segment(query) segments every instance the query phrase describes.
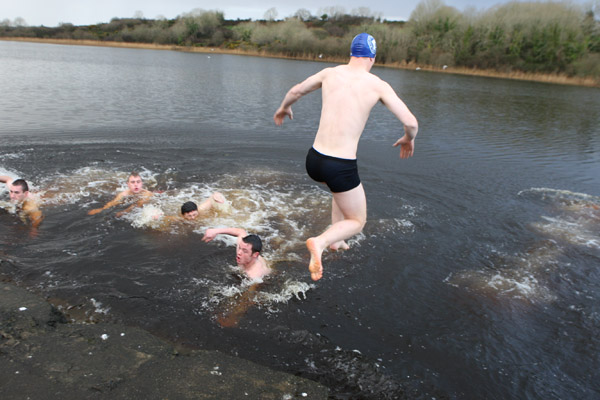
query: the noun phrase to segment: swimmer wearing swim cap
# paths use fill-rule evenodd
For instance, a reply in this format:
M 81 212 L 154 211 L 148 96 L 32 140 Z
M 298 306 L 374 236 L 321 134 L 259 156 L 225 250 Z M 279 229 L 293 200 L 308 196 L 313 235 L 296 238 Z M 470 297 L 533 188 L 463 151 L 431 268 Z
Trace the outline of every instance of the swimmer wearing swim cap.
M 361 33 L 354 37 L 351 46 L 351 50 L 350 57 L 362 57 L 375 58 L 376 54 L 376 42 L 374 38 L 370 35 L 366 33 Z
M 413 155 L 415 138 L 418 131 L 418 123 L 415 117 L 389 84 L 370 72 L 375 62 L 376 46 L 374 38 L 366 33 L 361 33 L 354 38 L 351 44 L 350 60 L 348 64 L 325 68 L 289 89 L 273 118 L 276 125 L 282 125 L 286 117 L 293 119 L 292 105 L 302 97 L 318 89 L 322 89 L 322 108 L 319 126 L 314 142 L 306 157 L 306 171 L 313 180 L 327 185 L 332 193 L 331 224 L 322 234 L 307 239 L 306 245 L 310 254 L 309 271 L 313 280 L 320 280 L 323 274 L 322 255 L 325 249 L 344 250 L 349 248 L 347 239 L 361 232 L 366 222 L 367 214 L 366 196 L 359 176 L 356 157 L 358 144 L 372 109 L 376 104 L 381 103 L 386 106 L 404 127 L 404 135 L 392 145 L 400 147 L 400 158 L 407 158 Z

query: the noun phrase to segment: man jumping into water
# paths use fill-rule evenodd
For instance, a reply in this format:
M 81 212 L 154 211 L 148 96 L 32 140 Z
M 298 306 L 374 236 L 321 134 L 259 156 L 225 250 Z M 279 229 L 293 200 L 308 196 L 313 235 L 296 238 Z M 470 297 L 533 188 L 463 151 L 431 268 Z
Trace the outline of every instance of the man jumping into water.
M 117 217 L 127 212 L 128 212 L 135 207 L 140 207 L 144 204 L 149 201 L 153 194 L 151 191 L 143 188 L 143 182 L 141 176 L 136 172 L 132 172 L 127 180 L 127 184 L 128 188 L 116 195 L 115 198 L 100 208 L 90 210 L 87 215 L 94 215 L 120 204 L 124 202 L 126 199 L 131 197 L 138 200 L 126 209 L 117 213 Z
M 32 228 L 32 234 L 36 235 L 38 226 L 39 226 L 43 219 L 42 213 L 39 209 L 38 203 L 31 193 L 29 191 L 29 187 L 26 181 L 22 179 L 13 180 L 10 176 L 0 176 L 0 182 L 5 183 L 9 191 L 10 202 L 16 206 L 18 213 L 22 212 L 30 220 Z
M 361 33 L 354 38 L 351 45 L 350 60 L 348 64 L 324 69 L 291 88 L 272 118 L 278 126 L 282 125 L 286 116 L 293 120 L 291 105 L 305 95 L 318 89 L 322 88 L 322 108 L 319 126 L 313 145 L 306 158 L 306 169 L 310 177 L 316 181 L 326 183 L 333 195 L 332 204 L 332 225 L 319 236 L 310 238 L 305 242 L 311 256 L 309 268 L 313 280 L 321 279 L 323 272 L 321 258 L 323 250 L 328 247 L 334 250 L 349 248 L 344 240 L 361 232 L 366 222 L 366 197 L 358 175 L 356 156 L 358 143 L 372 108 L 379 100 L 397 117 L 404 126 L 404 135 L 392 145 L 400 147 L 400 158 L 412 157 L 414 150 L 414 141 L 418 131 L 418 121 L 388 83 L 370 73 L 375 60 L 376 50 L 376 43 L 373 37 L 365 33 Z

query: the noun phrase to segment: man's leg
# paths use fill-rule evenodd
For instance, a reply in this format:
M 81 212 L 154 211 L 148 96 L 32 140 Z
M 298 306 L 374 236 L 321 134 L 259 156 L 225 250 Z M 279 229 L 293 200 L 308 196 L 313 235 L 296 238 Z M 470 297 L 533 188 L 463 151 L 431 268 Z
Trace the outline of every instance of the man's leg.
M 332 197 L 332 225 L 344 219 L 344 215 L 337 204 L 334 197 Z M 340 249 L 344 250 L 349 249 L 348 244 L 343 240 L 334 243 L 329 246 L 331 249 L 336 251 Z
M 333 194 L 334 201 L 344 218 L 332 224 L 327 230 L 317 237 L 309 238 L 306 243 L 311 255 L 309 267 L 313 281 L 322 278 L 322 272 L 321 256 L 324 249 L 333 244 L 344 240 L 360 232 L 366 222 L 366 199 L 362 184 L 349 191 Z

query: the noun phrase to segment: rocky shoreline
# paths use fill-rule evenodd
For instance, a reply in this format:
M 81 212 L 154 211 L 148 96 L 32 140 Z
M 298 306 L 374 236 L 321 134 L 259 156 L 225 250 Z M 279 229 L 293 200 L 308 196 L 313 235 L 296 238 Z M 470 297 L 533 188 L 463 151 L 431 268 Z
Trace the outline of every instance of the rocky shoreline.
M 0 399 L 200 399 L 328 399 L 328 389 L 318 383 L 278 371 L 214 351 L 193 350 L 182 354 L 171 344 L 141 329 L 106 323 L 90 324 L 68 323 L 64 315 L 42 298 L 8 282 L 0 282 Z

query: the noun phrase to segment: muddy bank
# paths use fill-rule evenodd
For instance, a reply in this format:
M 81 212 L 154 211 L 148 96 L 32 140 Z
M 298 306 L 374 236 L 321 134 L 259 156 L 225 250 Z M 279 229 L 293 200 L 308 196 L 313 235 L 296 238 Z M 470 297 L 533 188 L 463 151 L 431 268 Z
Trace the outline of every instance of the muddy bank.
M 111 324 L 89 324 L 67 323 L 64 316 L 43 299 L 10 283 L 0 281 L 0 398 L 7 399 L 240 399 L 327 399 L 328 389 L 315 382 L 280 372 L 214 351 L 190 351 L 182 354 L 172 345 L 140 329 Z

